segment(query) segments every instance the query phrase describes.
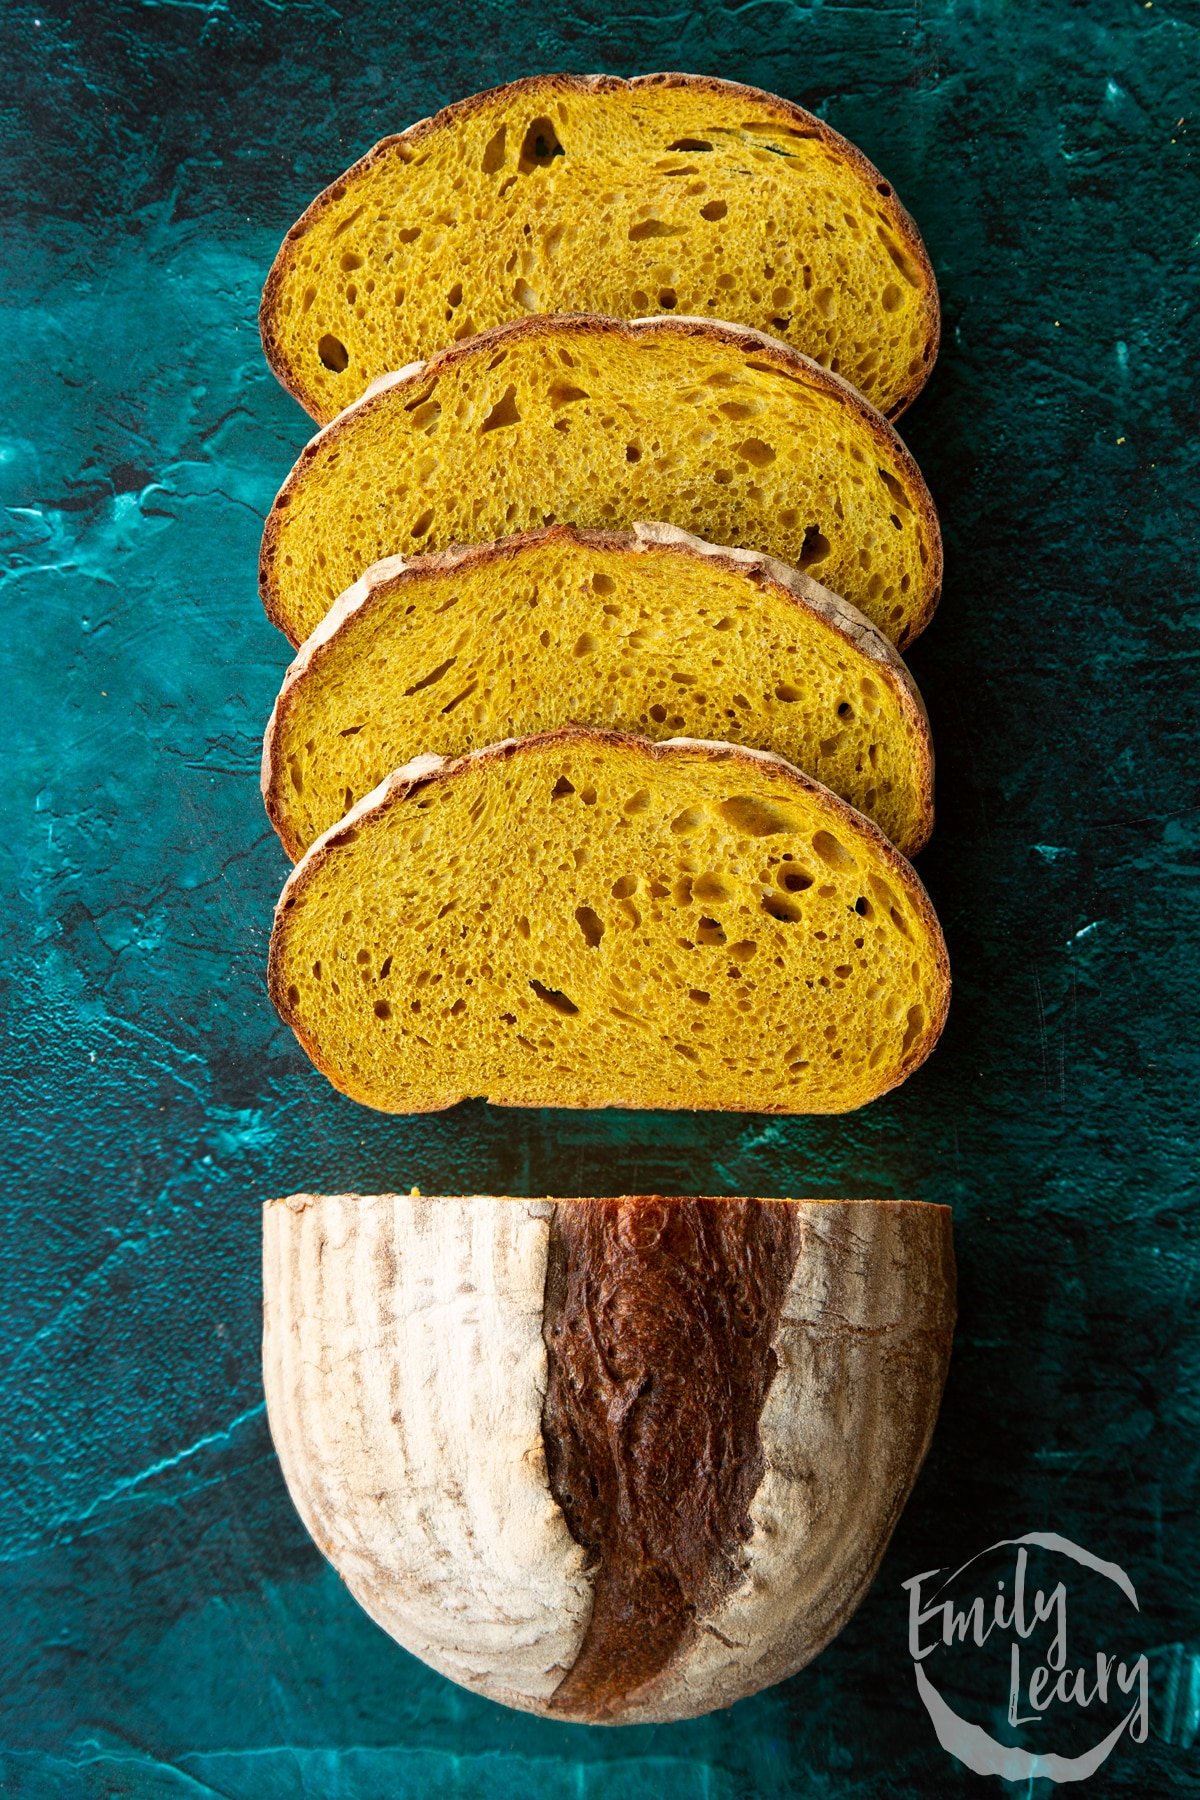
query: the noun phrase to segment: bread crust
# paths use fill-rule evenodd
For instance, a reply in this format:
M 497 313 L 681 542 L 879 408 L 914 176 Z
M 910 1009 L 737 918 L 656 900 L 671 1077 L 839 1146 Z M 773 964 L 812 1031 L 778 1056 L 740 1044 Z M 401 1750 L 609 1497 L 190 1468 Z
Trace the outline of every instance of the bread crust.
M 319 449 L 336 442 L 352 423 L 384 403 L 396 389 L 436 377 L 468 358 L 484 355 L 494 347 L 537 336 L 623 336 L 633 340 L 654 336 L 704 339 L 771 358 L 793 378 L 799 374 L 814 387 L 834 395 L 853 412 L 905 474 L 931 551 L 925 603 L 897 644 L 903 649 L 926 629 L 940 600 L 943 572 L 943 548 L 937 511 L 919 466 L 893 426 L 848 381 L 768 333 L 725 321 L 675 314 L 628 321 L 599 313 L 527 315 L 453 344 L 426 360 L 381 377 L 309 440 L 280 489 L 265 522 L 259 562 L 259 592 L 269 620 L 297 647 L 300 640 L 292 634 L 279 602 L 276 563 L 282 516 Z
M 681 1719 L 721 1707 L 795 1673 L 843 1627 L 868 1588 L 931 1441 L 956 1318 L 950 1209 L 913 1201 L 624 1197 L 619 1200 L 299 1194 L 267 1204 L 263 1213 L 264 1377 L 271 1431 L 290 1493 L 311 1536 L 379 1627 L 448 1677 L 513 1708 L 617 1725 Z M 781 1213 L 791 1244 L 775 1265 L 787 1292 L 770 1337 L 775 1366 L 757 1421 L 763 1467 L 748 1508 L 749 1530 L 735 1553 L 733 1591 L 701 1598 L 692 1627 L 660 1673 L 631 1687 L 613 1711 L 563 1704 L 597 1602 L 597 1569 L 573 1534 L 553 1486 L 556 1422 L 546 1405 L 555 1329 L 564 1316 L 555 1291 L 554 1237 L 605 1208 L 648 1223 L 645 1243 L 671 1210 L 695 1227 L 725 1208 Z M 690 1389 L 686 1367 L 650 1401 L 659 1429 L 625 1436 L 619 1452 L 636 1477 L 666 1482 L 668 1500 L 706 1454 L 673 1443 L 671 1393 Z M 663 1377 L 675 1370 L 670 1339 L 639 1353 L 636 1314 L 604 1312 L 609 1337 L 641 1373 Z M 717 1348 L 704 1308 L 682 1303 L 682 1314 L 706 1351 Z M 628 1630 L 637 1642 L 637 1595 Z
M 406 163 L 425 137 L 456 126 L 473 113 L 502 99 L 536 93 L 551 95 L 589 94 L 646 88 L 685 88 L 695 93 L 742 98 L 795 131 L 816 140 L 841 158 L 872 187 L 888 211 L 894 230 L 920 273 L 925 347 L 922 363 L 886 416 L 899 418 L 923 388 L 935 363 L 940 345 L 941 317 L 936 277 L 916 223 L 883 176 L 859 148 L 815 115 L 791 101 L 756 87 L 709 76 L 667 71 L 626 79 L 605 74 L 579 75 L 560 73 L 525 77 L 467 97 L 381 140 L 316 197 L 285 236 L 265 283 L 259 310 L 260 334 L 266 359 L 277 379 L 314 419 L 321 419 L 321 407 L 300 373 L 284 357 L 276 327 L 280 295 L 295 256 L 295 245 L 330 207 L 341 203 L 348 189 L 379 163 L 394 157 Z
M 264 735 L 260 783 L 267 814 L 293 863 L 303 854 L 303 846 L 290 834 L 282 796 L 285 772 L 279 749 L 297 685 L 323 662 L 347 622 L 368 615 L 389 595 L 407 584 L 441 573 L 503 563 L 539 545 L 564 541 L 600 552 L 661 553 L 687 558 L 702 558 L 771 590 L 873 661 L 894 693 L 919 746 L 918 777 L 921 828 L 905 854 L 915 856 L 927 844 L 934 825 L 934 752 L 927 711 L 906 664 L 890 641 L 856 607 L 800 571 L 764 553 L 714 545 L 674 525 L 656 522 L 636 522 L 630 531 L 578 527 L 562 523 L 481 545 L 459 546 L 414 557 L 393 556 L 376 563 L 334 602 L 327 615 L 300 647 L 285 675 Z
M 631 733 L 572 725 L 511 739 L 451 757 L 425 752 L 392 773 L 313 843 L 288 876 L 275 909 L 268 961 L 268 992 L 281 1019 L 290 1028 L 313 1065 L 334 1087 L 365 1104 L 373 1104 L 345 1087 L 302 1026 L 288 998 L 283 962 L 288 938 L 289 916 L 304 888 L 337 848 L 369 818 L 380 816 L 435 782 L 451 781 L 476 767 L 505 762 L 535 747 L 558 743 L 585 744 L 636 750 L 655 762 L 668 759 L 682 749 L 704 751 L 717 761 L 771 767 L 807 795 L 817 795 L 853 833 L 867 837 L 889 873 L 905 889 L 934 945 L 934 971 L 939 999 L 920 1034 L 890 1080 L 870 1097 L 874 1101 L 903 1083 L 927 1059 L 939 1039 L 950 1007 L 951 979 L 948 953 L 937 913 L 916 871 L 872 821 L 777 753 L 719 741 L 676 738 L 655 742 Z M 471 1096 L 460 1087 L 446 1087 L 437 1098 L 411 1112 L 441 1112 Z M 497 1091 L 488 1095 L 490 1104 L 521 1107 L 530 1103 Z M 791 1116 L 791 1109 L 779 1106 L 762 1110 Z

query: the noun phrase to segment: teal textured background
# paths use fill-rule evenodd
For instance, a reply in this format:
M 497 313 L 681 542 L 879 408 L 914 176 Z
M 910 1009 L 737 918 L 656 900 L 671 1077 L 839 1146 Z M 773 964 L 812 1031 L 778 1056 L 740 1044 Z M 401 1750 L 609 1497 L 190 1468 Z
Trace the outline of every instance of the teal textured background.
M 1089 1793 L 1195 1795 L 1199 1697 L 1195 1109 L 1198 980 L 1196 234 L 1200 205 L 1188 114 L 1200 89 L 1200 14 L 1175 0 L 925 0 L 745 3 L 398 6 L 224 0 L 16 5 L 2 9 L 4 401 L 0 453 L 4 530 L 0 991 L 3 995 L 5 1329 L 0 1350 L 0 1790 L 19 1796 L 458 1797 L 890 1797 L 991 1792 L 940 1752 L 913 1688 L 901 1580 L 1030 1528 L 1056 1529 L 1125 1566 L 1137 1586 L 1152 1669 L 1152 1738 L 1119 1748 Z M 476 1105 L 417 1121 L 372 1116 L 329 1090 L 274 1018 L 262 982 L 271 906 L 286 867 L 256 795 L 259 737 L 288 653 L 259 611 L 253 578 L 261 519 L 308 429 L 262 363 L 254 320 L 259 288 L 281 235 L 313 193 L 380 136 L 472 90 L 546 67 L 631 74 L 666 66 L 734 76 L 797 98 L 864 146 L 919 219 L 942 284 L 946 337 L 934 381 L 902 425 L 943 511 L 949 574 L 940 616 L 910 657 L 934 719 L 940 762 L 940 828 L 920 867 L 943 917 L 957 980 L 950 1025 L 935 1059 L 900 1092 L 849 1120 L 506 1113 Z M 465 1695 L 408 1657 L 368 1623 L 308 1542 L 286 1498 L 262 1414 L 259 1365 L 259 1203 L 296 1187 L 369 1190 L 416 1185 L 425 1191 L 877 1193 L 952 1203 L 960 1264 L 960 1332 L 936 1444 L 870 1598 L 842 1636 L 808 1672 L 727 1714 L 679 1727 L 605 1733 L 532 1721 Z

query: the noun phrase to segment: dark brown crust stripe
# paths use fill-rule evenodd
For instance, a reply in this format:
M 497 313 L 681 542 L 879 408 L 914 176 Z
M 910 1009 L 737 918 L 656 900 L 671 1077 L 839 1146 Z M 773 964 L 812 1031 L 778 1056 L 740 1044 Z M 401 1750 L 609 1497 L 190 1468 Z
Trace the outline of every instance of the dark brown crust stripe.
M 593 1612 L 577 1659 L 554 1693 L 551 1710 L 598 1721 L 612 1716 L 667 1668 L 703 1619 L 742 1579 L 742 1548 L 752 1533 L 749 1510 L 765 1471 L 758 1421 L 777 1365 L 772 1345 L 801 1240 L 795 1208 L 755 1200 L 646 1198 L 558 1204 L 551 1231 L 543 1330 L 549 1373 L 542 1427 L 550 1485 L 574 1539 L 591 1555 L 594 1585 Z

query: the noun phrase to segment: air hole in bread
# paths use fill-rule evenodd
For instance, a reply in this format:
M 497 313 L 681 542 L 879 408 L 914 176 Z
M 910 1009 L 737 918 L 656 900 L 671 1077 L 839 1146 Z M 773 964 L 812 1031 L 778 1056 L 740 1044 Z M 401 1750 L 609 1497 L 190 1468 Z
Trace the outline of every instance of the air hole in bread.
M 528 985 L 538 998 L 557 1012 L 565 1016 L 578 1015 L 579 1009 L 564 992 L 547 987 L 535 978 L 531 978 Z
M 537 168 L 546 168 L 558 157 L 565 156 L 566 152 L 551 121 L 543 116 L 533 120 L 526 130 L 518 160 L 518 167 L 521 173 L 526 174 Z
M 727 941 L 727 936 L 720 922 L 712 917 L 702 916 L 699 920 L 697 928 L 697 942 L 702 945 L 724 945 Z
M 797 820 L 784 808 L 754 796 L 733 796 L 720 803 L 716 809 L 720 817 L 738 833 L 748 837 L 761 837 L 793 832 L 797 829 Z
M 715 200 L 707 203 L 700 208 L 700 216 L 711 222 L 716 222 L 726 217 L 728 212 L 728 203 L 723 200 Z
M 738 446 L 738 454 L 753 466 L 759 468 L 764 468 L 775 462 L 777 453 L 773 447 L 761 439 L 752 437 L 745 440 Z
M 695 153 L 712 152 L 713 146 L 710 141 L 691 137 L 680 137 L 666 147 L 669 151 Z
M 683 237 L 687 235 L 687 226 L 673 225 L 665 221 L 652 217 L 637 221 L 628 228 L 627 235 L 630 242 L 639 242 L 655 239 Z
M 830 541 L 814 523 L 806 527 L 798 561 L 799 567 L 803 570 L 811 567 L 823 561 L 830 555 L 831 549 Z
M 588 391 L 564 381 L 555 381 L 548 390 L 548 396 L 552 409 L 556 410 L 589 398 Z
M 781 922 L 799 922 L 803 917 L 803 912 L 797 907 L 776 894 L 763 895 L 760 903 L 763 911 L 769 916 Z
M 489 411 L 480 428 L 481 434 L 517 424 L 521 417 L 516 401 L 515 387 L 510 384 L 494 407 Z
M 349 352 L 343 342 L 331 333 L 325 333 L 319 340 L 317 346 L 318 357 L 324 367 L 334 373 L 343 373 L 349 365 Z
M 858 865 L 856 860 L 840 841 L 828 831 L 818 831 L 811 840 L 814 851 L 827 866 L 836 871 L 849 871 L 856 870 Z
M 881 227 L 876 227 L 877 234 L 891 260 L 907 283 L 914 288 L 919 288 L 921 284 L 920 276 L 910 259 L 888 232 Z
M 480 166 L 484 174 L 494 174 L 502 168 L 505 160 L 505 152 L 507 128 L 503 122 L 490 138 L 485 148 Z
M 905 1031 L 901 1047 L 902 1054 L 907 1054 L 922 1032 L 925 1024 L 925 1012 L 922 1005 L 916 1004 L 908 1009 Z
M 588 948 L 598 947 L 605 933 L 605 927 L 603 922 L 592 908 L 587 906 L 580 906 L 575 911 L 575 917 Z
M 452 657 L 437 666 L 426 675 L 404 691 L 406 697 L 410 697 L 434 685 L 442 679 L 456 663 L 458 657 Z

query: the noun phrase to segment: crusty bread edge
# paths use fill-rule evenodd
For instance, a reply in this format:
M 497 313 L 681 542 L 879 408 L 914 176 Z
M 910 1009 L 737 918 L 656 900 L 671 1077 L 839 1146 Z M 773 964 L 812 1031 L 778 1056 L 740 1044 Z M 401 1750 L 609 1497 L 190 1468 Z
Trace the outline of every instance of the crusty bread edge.
M 381 140 L 317 195 L 286 234 L 266 279 L 257 318 L 266 361 L 281 384 L 318 422 L 325 416 L 319 400 L 283 354 L 275 328 L 280 296 L 296 253 L 295 246 L 329 208 L 342 202 L 349 188 L 381 161 L 397 155 L 405 163 L 420 140 L 446 128 L 452 129 L 472 113 L 508 97 L 540 91 L 549 94 L 589 93 L 646 87 L 676 87 L 746 99 L 840 156 L 875 192 L 888 211 L 898 237 L 916 265 L 921 280 L 924 350 L 922 365 L 886 413 L 889 418 L 898 418 L 919 394 L 934 367 L 940 345 L 941 313 L 935 273 L 917 225 L 887 180 L 858 147 L 817 116 L 789 100 L 756 87 L 711 76 L 665 71 L 627 79 L 604 74 L 580 75 L 554 73 L 526 77 L 471 95 Z
M 661 553 L 704 559 L 759 586 L 767 586 L 876 665 L 894 693 L 917 747 L 917 799 L 920 815 L 916 838 L 898 848 L 911 859 L 927 844 L 934 823 L 934 753 L 927 711 L 907 666 L 890 641 L 856 607 L 800 571 L 767 554 L 715 545 L 675 526 L 656 522 L 635 522 L 632 531 L 586 528 L 560 523 L 485 544 L 461 546 L 413 557 L 391 556 L 371 566 L 335 603 L 303 644 L 287 670 L 264 734 L 260 781 L 265 808 L 289 858 L 296 862 L 304 848 L 289 832 L 283 799 L 284 767 L 279 753 L 284 727 L 298 688 L 318 669 L 343 629 L 407 583 L 510 560 L 552 542 L 569 543 L 600 552 Z
M 499 1201 L 517 1206 L 530 1205 L 627 1204 L 631 1202 L 672 1203 L 679 1201 L 704 1204 L 809 1205 L 882 1207 L 902 1210 L 917 1209 L 954 1215 L 950 1204 L 899 1197 L 862 1196 L 852 1197 L 837 1196 L 687 1195 L 637 1194 L 569 1196 L 470 1194 L 432 1195 L 415 1190 L 375 1193 L 298 1191 L 262 1202 L 263 1213 L 274 1207 L 285 1207 L 295 1213 L 329 1201 L 365 1201 L 388 1198 L 409 1199 L 417 1198 L 428 1201 Z
M 893 425 L 848 381 L 768 333 L 726 321 L 673 314 L 629 321 L 602 314 L 544 314 L 528 315 L 452 344 L 429 359 L 377 378 L 356 401 L 349 405 L 309 440 L 280 489 L 265 522 L 259 562 L 259 592 L 268 617 L 296 647 L 300 642 L 281 608 L 274 568 L 282 517 L 315 456 L 400 387 L 436 378 L 459 362 L 528 336 L 612 335 L 633 338 L 652 336 L 709 338 L 737 350 L 767 356 L 846 405 L 892 457 L 911 490 L 916 512 L 930 549 L 923 604 L 895 643 L 902 650 L 926 629 L 940 600 L 943 570 L 943 546 L 936 508 L 921 470 Z
M 586 743 L 633 749 L 653 762 L 668 759 L 681 749 L 701 749 L 717 760 L 767 766 L 789 779 L 806 795 L 825 803 L 834 819 L 871 845 L 899 885 L 905 889 L 934 947 L 934 980 L 940 997 L 920 1037 L 891 1079 L 864 1099 L 839 1110 L 854 1111 L 901 1085 L 929 1056 L 940 1037 L 949 1009 L 951 981 L 948 953 L 938 917 L 917 872 L 876 825 L 820 783 L 776 753 L 718 741 L 677 738 L 655 742 L 631 733 L 568 725 L 551 731 L 506 740 L 454 757 L 425 752 L 393 772 L 312 844 L 288 876 L 275 908 L 268 959 L 267 984 L 272 1003 L 317 1070 L 336 1088 L 363 1104 L 388 1112 L 340 1081 L 300 1025 L 288 1000 L 281 966 L 288 933 L 288 916 L 310 879 L 340 844 L 357 834 L 358 827 L 435 782 L 450 780 L 479 764 L 504 761 L 547 743 Z M 442 1111 L 471 1096 L 454 1087 L 437 1100 L 409 1109 L 412 1113 Z M 520 1107 L 529 1103 L 496 1094 L 487 1096 L 490 1104 Z M 781 1106 L 765 1110 L 793 1117 L 801 1110 Z

